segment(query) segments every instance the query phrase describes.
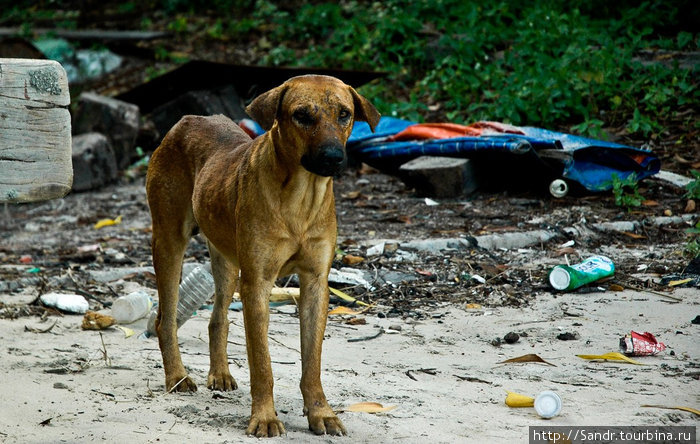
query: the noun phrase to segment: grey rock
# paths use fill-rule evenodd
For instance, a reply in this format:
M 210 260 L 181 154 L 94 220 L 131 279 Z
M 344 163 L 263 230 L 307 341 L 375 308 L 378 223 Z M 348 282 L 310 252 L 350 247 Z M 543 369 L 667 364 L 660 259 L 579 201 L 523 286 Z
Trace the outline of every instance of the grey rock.
M 75 191 L 84 191 L 98 188 L 115 180 L 118 175 L 117 162 L 114 151 L 109 141 L 105 135 L 93 132 L 79 135 L 72 138 L 73 183 L 72 188 Z

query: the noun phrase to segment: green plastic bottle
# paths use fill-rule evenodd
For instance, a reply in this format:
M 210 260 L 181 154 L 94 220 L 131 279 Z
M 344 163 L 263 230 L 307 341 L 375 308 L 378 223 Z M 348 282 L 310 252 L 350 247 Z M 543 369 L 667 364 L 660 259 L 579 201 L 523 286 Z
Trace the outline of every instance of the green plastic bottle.
M 555 266 L 550 272 L 548 277 L 550 284 L 554 289 L 563 291 L 572 290 L 605 277 L 614 275 L 614 264 L 608 257 L 602 256 L 593 256 L 578 264 L 570 266 L 562 265 Z

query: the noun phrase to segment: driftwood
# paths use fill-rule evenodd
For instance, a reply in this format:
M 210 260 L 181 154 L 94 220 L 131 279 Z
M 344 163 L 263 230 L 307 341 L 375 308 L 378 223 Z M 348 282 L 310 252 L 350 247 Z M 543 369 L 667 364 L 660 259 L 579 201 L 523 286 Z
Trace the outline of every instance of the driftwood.
M 70 192 L 73 176 L 71 154 L 71 120 L 69 112 L 70 97 L 65 69 L 58 63 L 50 60 L 18 59 L 0 59 L 0 202 L 27 202 L 45 200 L 61 197 Z

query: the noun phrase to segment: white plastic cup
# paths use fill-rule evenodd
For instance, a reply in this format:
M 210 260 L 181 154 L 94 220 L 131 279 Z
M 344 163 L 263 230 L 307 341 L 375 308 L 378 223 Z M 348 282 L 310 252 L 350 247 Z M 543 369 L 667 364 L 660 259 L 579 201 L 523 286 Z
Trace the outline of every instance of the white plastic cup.
M 534 403 L 534 407 L 538 415 L 543 418 L 548 419 L 556 416 L 560 413 L 562 406 L 561 398 L 554 392 L 550 391 L 543 391 L 536 396 Z
M 150 296 L 145 291 L 137 291 L 124 296 L 120 297 L 112 304 L 112 316 L 116 319 L 118 323 L 132 323 L 146 316 L 154 304 Z

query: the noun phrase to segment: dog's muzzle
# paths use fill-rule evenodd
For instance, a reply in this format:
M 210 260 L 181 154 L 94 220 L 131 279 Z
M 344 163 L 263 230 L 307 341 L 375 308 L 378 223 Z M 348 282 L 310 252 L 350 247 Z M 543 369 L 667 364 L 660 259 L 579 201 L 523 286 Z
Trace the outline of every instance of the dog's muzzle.
M 327 177 L 336 175 L 344 169 L 347 162 L 346 153 L 342 146 L 334 145 L 321 147 L 315 154 L 308 153 L 302 156 L 301 163 L 304 168 L 310 172 L 322 176 Z

